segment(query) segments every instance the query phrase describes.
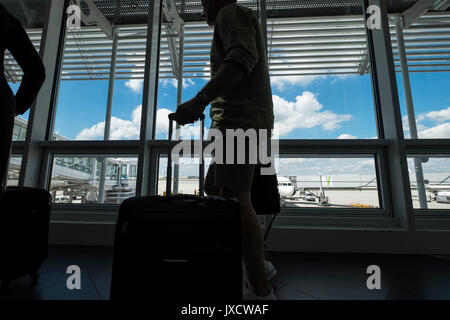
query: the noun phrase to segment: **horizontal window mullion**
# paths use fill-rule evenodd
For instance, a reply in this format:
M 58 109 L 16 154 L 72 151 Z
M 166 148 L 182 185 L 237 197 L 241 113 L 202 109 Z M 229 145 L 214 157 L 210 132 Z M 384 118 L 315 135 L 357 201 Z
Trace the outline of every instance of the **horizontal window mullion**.
M 11 152 L 11 154 L 23 154 L 25 146 L 25 141 L 12 141 Z
M 75 154 L 79 155 L 83 154 L 86 155 L 99 154 L 103 155 L 134 154 L 138 154 L 139 145 L 139 141 L 40 141 L 39 145 L 47 150 L 51 154 Z

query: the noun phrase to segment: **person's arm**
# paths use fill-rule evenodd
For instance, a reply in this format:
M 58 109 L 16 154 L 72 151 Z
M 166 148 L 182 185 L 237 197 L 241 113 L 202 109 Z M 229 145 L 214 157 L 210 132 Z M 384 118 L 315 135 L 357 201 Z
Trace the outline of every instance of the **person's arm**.
M 6 47 L 11 53 L 21 68 L 24 73 L 22 79 L 21 84 L 16 94 L 16 115 L 25 113 L 30 108 L 38 93 L 45 79 L 45 68 L 39 55 L 36 51 L 28 36 L 18 20 L 8 13 L 8 33 Z
M 238 85 L 250 74 L 259 59 L 256 43 L 256 38 L 255 29 L 250 19 L 244 11 L 236 7 L 222 9 L 217 18 L 215 28 L 217 28 L 220 36 L 220 40 L 225 50 L 226 55 L 224 62 L 215 75 L 200 92 L 197 96 L 181 105 L 177 108 L 176 117 L 177 122 L 182 125 L 193 122 L 199 118 L 208 104 L 216 98 L 222 95 L 229 90 Z
M 245 76 L 245 71 L 240 65 L 231 61 L 225 63 L 221 66 L 216 74 L 205 86 L 201 91 L 208 97 L 205 101 L 197 96 L 179 106 L 177 109 L 175 120 L 181 125 L 192 123 L 198 119 L 210 102 L 228 90 L 239 84 Z

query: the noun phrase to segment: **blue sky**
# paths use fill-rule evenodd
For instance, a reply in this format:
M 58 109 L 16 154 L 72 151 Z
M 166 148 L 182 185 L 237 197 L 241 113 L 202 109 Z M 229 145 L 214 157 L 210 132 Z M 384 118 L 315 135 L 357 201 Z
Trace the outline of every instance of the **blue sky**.
M 349 134 L 359 137 L 368 138 L 376 135 L 374 115 L 369 77 L 352 76 L 344 79 L 339 79 L 332 77 L 315 79 L 310 82 L 301 85 L 293 84 L 285 84 L 281 86 L 272 86 L 273 93 L 287 102 L 295 102 L 297 96 L 301 96 L 305 91 L 311 92 L 322 106 L 322 110 L 327 110 L 337 114 L 352 115 L 352 120 L 341 122 L 337 128 L 332 130 L 325 130 L 322 125 L 316 125 L 308 129 L 295 129 L 283 136 L 284 138 L 307 139 L 311 138 L 318 139 L 334 139 L 343 134 Z M 105 116 L 107 93 L 107 81 L 91 81 L 87 82 L 81 81 L 65 81 L 61 85 L 55 128 L 57 132 L 71 139 L 75 139 L 82 129 L 89 128 L 103 121 Z M 134 91 L 125 85 L 126 81 L 122 80 L 116 82 L 114 95 L 113 116 L 130 121 L 132 112 L 142 101 L 142 93 Z M 158 108 L 164 108 L 172 111 L 176 110 L 176 102 L 177 90 L 174 82 L 169 80 L 167 84 L 164 80 L 159 84 Z M 206 79 L 193 79 L 193 83 L 189 84 L 183 91 L 183 100 L 187 100 L 196 94 L 206 83 Z M 157 138 L 164 138 L 164 131 L 157 134 Z M 208 118 L 206 125 L 209 126 L 210 122 Z
M 281 138 L 293 139 L 375 138 L 376 128 L 370 76 L 350 75 L 330 76 L 283 77 L 271 78 L 277 126 L 281 129 Z M 103 128 L 101 125 L 105 117 L 108 85 L 107 81 L 98 80 L 94 81 L 61 81 L 55 125 L 56 132 L 70 139 L 102 139 Z M 419 132 L 423 131 L 426 137 L 449 137 L 450 107 L 450 98 L 445 88 L 449 85 L 450 75 L 447 71 L 439 73 L 414 73 L 410 74 L 416 116 Z M 116 80 L 112 113 L 115 118 L 116 130 L 111 139 L 137 139 L 139 130 L 139 119 L 137 107 L 142 104 L 142 83 L 135 80 L 134 86 L 125 80 Z M 176 82 L 172 79 L 160 80 L 158 100 L 158 109 L 176 110 Z M 195 95 L 205 84 L 207 79 L 186 80 L 183 96 L 184 101 Z M 399 93 L 402 115 L 406 115 L 401 76 L 397 74 Z M 166 124 L 158 123 L 157 138 L 164 138 L 166 134 Z M 159 122 L 165 120 L 166 112 L 158 112 Z M 409 135 L 407 123 L 405 120 L 405 135 Z M 12 84 L 13 90 L 17 90 L 18 84 Z M 85 134 L 79 135 L 84 128 Z M 210 122 L 207 116 L 207 127 Z

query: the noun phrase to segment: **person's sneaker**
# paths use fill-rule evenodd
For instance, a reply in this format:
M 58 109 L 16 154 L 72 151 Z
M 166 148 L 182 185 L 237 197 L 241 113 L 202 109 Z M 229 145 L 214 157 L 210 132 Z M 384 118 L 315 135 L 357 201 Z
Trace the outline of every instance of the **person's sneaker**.
M 272 287 L 269 292 L 266 296 L 260 296 L 256 294 L 251 286 L 244 288 L 243 299 L 244 300 L 277 300 Z
M 270 261 L 265 260 L 264 263 L 264 267 L 267 281 L 271 281 L 275 276 L 277 273 L 277 272 L 273 265 Z M 247 270 L 246 270 L 244 262 L 242 262 L 243 278 L 242 276 L 243 282 L 243 283 L 244 288 L 248 279 Z
M 276 275 L 277 274 L 277 270 L 274 268 L 273 264 L 269 261 L 265 260 L 264 263 L 264 265 L 266 276 L 267 281 L 271 281 Z

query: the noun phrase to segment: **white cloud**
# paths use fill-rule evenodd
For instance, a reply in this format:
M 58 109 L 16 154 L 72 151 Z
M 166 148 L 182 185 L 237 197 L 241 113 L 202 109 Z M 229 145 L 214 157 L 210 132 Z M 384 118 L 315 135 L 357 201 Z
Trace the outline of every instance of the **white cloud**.
M 143 88 L 143 79 L 131 79 L 125 82 L 125 86 L 131 89 L 132 92 L 137 93 L 141 93 Z M 161 82 L 165 88 L 169 84 L 176 88 L 177 88 L 178 84 L 178 80 L 177 79 L 169 78 L 171 79 L 166 78 L 160 80 L 160 84 Z M 183 88 L 187 88 L 187 87 L 195 85 L 195 83 L 192 79 L 188 78 L 187 79 L 183 79 Z
M 358 137 L 353 135 L 347 134 L 342 134 L 340 135 L 339 135 L 337 139 L 357 139 Z
M 406 114 L 404 117 L 403 115 L 402 122 L 403 128 L 405 132 L 408 132 L 408 134 L 406 134 L 406 138 L 410 136 L 409 132 L 410 130 L 409 124 L 408 117 Z M 423 117 L 419 118 L 420 116 L 417 119 L 416 123 L 416 127 L 418 131 L 425 130 L 427 127 L 419 122 L 424 119 Z
M 425 139 L 438 138 L 450 138 L 450 122 L 449 122 L 442 124 L 429 128 L 423 130 L 418 133 L 419 138 Z
M 143 84 L 143 80 L 141 79 L 131 79 L 125 82 L 125 86 L 126 86 L 131 89 L 134 93 L 138 93 L 142 92 Z
M 169 84 L 171 84 L 173 87 L 178 88 L 178 80 L 174 78 L 165 78 L 160 80 L 160 84 L 161 82 L 165 88 Z M 188 78 L 183 78 L 183 88 L 187 88 L 187 87 L 195 85 L 195 83 L 192 79 Z
M 357 76 L 354 74 L 337 74 L 335 75 L 331 75 L 332 78 L 331 85 L 333 85 L 340 80 L 345 80 L 349 78 L 354 78 Z
M 323 110 L 323 105 L 319 103 L 319 102 L 314 94 L 305 90 L 301 96 L 297 96 L 295 102 L 288 101 L 276 95 L 273 95 L 274 110 L 275 116 L 275 129 L 279 130 L 280 136 L 286 135 L 296 129 L 307 129 L 319 126 L 328 131 L 338 128 L 342 122 L 348 121 L 353 117 L 349 114 L 337 114 L 328 110 Z
M 139 135 L 140 122 L 141 116 L 141 106 L 138 106 L 132 111 L 131 120 L 126 120 L 122 119 L 112 116 L 111 119 L 110 140 L 133 139 L 138 139 Z M 76 140 L 83 140 L 102 139 L 104 135 L 105 122 L 103 121 L 89 128 L 86 128 L 80 131 L 80 133 L 76 136 Z
M 418 137 L 423 139 L 442 138 L 450 138 L 450 122 L 444 122 L 450 120 L 450 106 L 449 108 L 440 110 L 432 111 L 425 113 L 419 114 L 416 118 L 416 122 L 418 133 Z M 403 126 L 404 129 L 407 134 L 405 134 L 406 139 L 410 137 L 409 128 L 408 116 L 404 115 L 402 118 Z M 428 127 L 423 124 L 424 121 L 429 121 L 436 124 L 438 124 L 434 126 Z
M 326 78 L 326 75 L 284 75 L 282 76 L 271 76 L 270 81 L 271 82 L 271 86 L 275 86 L 278 90 L 282 91 L 285 90 L 287 85 L 296 85 L 305 86 L 317 80 Z
M 446 108 L 448 109 L 444 109 L 436 111 L 432 111 L 425 114 L 419 115 L 418 120 L 419 121 L 426 119 L 432 121 L 440 123 L 450 120 L 450 107 Z
M 330 84 L 333 85 L 340 80 L 345 80 L 349 78 L 353 78 L 357 75 L 351 74 L 332 74 L 328 75 L 324 74 L 322 75 L 293 75 L 271 76 L 270 79 L 271 85 L 277 88 L 278 90 L 283 91 L 289 86 L 306 86 L 316 81 L 325 79 L 329 78 L 331 80 Z M 290 66 L 286 66 L 294 68 L 296 66 Z
M 122 119 L 112 116 L 111 121 L 110 140 L 135 139 L 139 139 L 142 108 L 142 106 L 140 105 L 132 111 L 131 120 Z M 104 133 L 105 123 L 104 121 L 96 124 L 89 128 L 82 129 L 76 137 L 76 140 L 86 140 L 103 139 Z M 174 111 L 164 108 L 157 109 L 156 126 L 156 134 L 164 134 L 166 139 L 169 124 L 168 115 Z M 180 134 L 183 139 L 195 137 L 199 137 L 199 123 L 195 125 L 185 126 L 181 128 Z

